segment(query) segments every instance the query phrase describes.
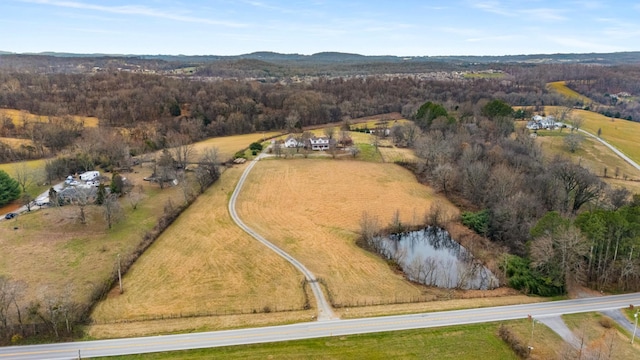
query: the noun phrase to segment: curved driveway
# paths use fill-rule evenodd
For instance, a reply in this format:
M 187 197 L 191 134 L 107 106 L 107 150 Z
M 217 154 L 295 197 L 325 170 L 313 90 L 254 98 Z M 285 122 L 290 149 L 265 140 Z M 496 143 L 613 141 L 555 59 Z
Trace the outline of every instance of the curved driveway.
M 283 258 L 294 266 L 304 275 L 312 290 L 317 304 L 318 313 L 317 317 L 318 321 L 328 320 L 336 318 L 315 276 L 301 263 L 283 250 L 278 247 L 267 240 L 248 226 L 242 222 L 237 213 L 235 207 L 237 198 L 245 180 L 253 167 L 263 156 L 261 153 L 256 159 L 250 162 L 244 171 L 232 195 L 228 206 L 231 217 L 237 225 L 247 233 Z
M 599 137 L 586 131 L 582 129 L 577 129 L 581 132 L 586 134 L 591 137 L 595 139 L 607 147 L 624 160 L 632 166 L 639 170 L 640 170 L 640 165 L 638 164 L 623 153 L 619 150 L 610 144 Z

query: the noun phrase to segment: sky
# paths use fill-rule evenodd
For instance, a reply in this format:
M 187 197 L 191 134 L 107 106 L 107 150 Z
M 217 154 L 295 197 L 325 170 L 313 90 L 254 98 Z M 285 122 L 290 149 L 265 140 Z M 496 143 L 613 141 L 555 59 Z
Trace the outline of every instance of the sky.
M 371 55 L 420 56 L 455 55 L 503 55 L 640 51 L 640 1 L 560 0 L 483 0 L 416 1 L 412 0 L 379 1 L 319 0 L 182 0 L 0 0 L 0 50 L 20 53 L 52 51 L 73 53 L 203 55 L 237 55 L 260 51 L 305 54 L 333 51 Z

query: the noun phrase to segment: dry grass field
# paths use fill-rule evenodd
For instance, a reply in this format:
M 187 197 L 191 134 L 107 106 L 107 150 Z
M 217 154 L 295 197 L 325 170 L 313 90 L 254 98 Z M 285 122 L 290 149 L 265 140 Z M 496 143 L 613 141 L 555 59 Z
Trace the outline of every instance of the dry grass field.
M 607 180 L 614 180 L 616 169 L 617 167 L 619 173 L 618 178 L 617 185 L 621 184 L 625 178 L 629 180 L 640 180 L 640 171 L 630 165 L 601 143 L 592 138 L 585 136 L 584 140 L 579 149 L 574 153 L 570 153 L 564 144 L 564 136 L 570 132 L 565 129 L 562 134 L 558 130 L 550 131 L 538 131 L 539 135 L 536 140 L 542 147 L 545 157 L 550 159 L 557 155 L 568 156 L 598 176 L 604 176 L 604 169 L 607 169 Z M 633 181 L 628 182 L 633 184 Z
M 394 213 L 399 211 L 403 224 L 422 224 L 424 215 L 435 201 L 441 202 L 450 214 L 454 215 L 458 212 L 447 200 L 437 195 L 429 188 L 418 183 L 410 172 L 396 165 L 354 161 L 310 160 L 285 161 L 269 160 L 261 161 L 252 171 L 238 200 L 237 210 L 247 224 L 298 259 L 326 283 L 335 304 L 349 304 L 404 301 L 423 296 L 428 297 L 427 288 L 407 282 L 402 275 L 391 270 L 387 263 L 378 256 L 363 250 L 354 244 L 359 232 L 359 222 L 364 211 L 378 218 L 383 227 L 390 223 Z
M 25 121 L 30 122 L 48 122 L 51 117 L 40 115 L 32 114 L 26 111 L 11 109 L 0 109 L 0 118 L 9 117 L 13 122 L 17 126 L 22 126 Z M 86 127 L 97 127 L 99 122 L 98 118 L 94 117 L 72 116 L 75 121 L 82 123 Z
M 219 159 L 223 161 L 232 157 L 238 151 L 248 147 L 252 142 L 261 142 L 265 139 L 282 134 L 279 132 L 269 132 L 265 133 L 257 133 L 213 138 L 202 141 L 195 144 L 194 148 L 198 153 L 202 153 L 203 150 L 208 147 L 217 147 L 219 154 Z
M 232 222 L 227 209 L 228 198 L 245 167 L 241 166 L 226 170 L 219 181 L 198 198 L 161 236 L 134 265 L 124 278 L 125 293 L 121 295 L 114 290 L 108 298 L 97 306 L 92 317 L 97 323 L 157 318 L 181 315 L 212 315 L 229 313 L 274 311 L 303 308 L 304 296 L 301 283 L 304 278 L 292 266 L 246 234 Z
M 581 314 L 574 314 L 561 316 L 567 325 L 579 339 L 583 341 L 583 355 L 594 355 L 590 358 L 611 359 L 636 359 L 640 358 L 640 344 L 636 343 L 631 346 L 630 341 L 631 334 L 624 330 L 620 330 L 614 322 L 605 316 L 598 313 L 585 313 Z M 574 354 L 579 351 L 574 350 Z
M 586 105 L 594 102 L 591 99 L 567 87 L 565 81 L 558 81 L 552 82 L 547 84 L 547 87 L 551 90 L 556 92 L 564 96 L 570 100 L 579 101 Z
M 0 143 L 3 143 L 7 145 L 13 149 L 19 149 L 21 145 L 28 146 L 33 145 L 33 141 L 32 141 L 28 139 L 23 139 L 4 137 L 0 137 Z
M 583 122 L 581 128 L 596 136 L 598 129 L 602 129 L 601 138 L 609 143 L 638 163 L 640 163 L 640 146 L 636 143 L 640 137 L 640 123 L 626 120 L 610 118 L 594 112 L 577 109 L 573 109 L 570 115 L 573 118 L 580 118 Z M 552 114 L 556 107 L 548 106 L 545 111 Z

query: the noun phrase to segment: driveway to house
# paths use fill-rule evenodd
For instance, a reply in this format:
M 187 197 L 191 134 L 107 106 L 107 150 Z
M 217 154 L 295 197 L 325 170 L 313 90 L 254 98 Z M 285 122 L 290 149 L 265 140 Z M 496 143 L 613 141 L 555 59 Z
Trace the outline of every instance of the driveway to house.
M 49 189 L 38 196 L 36 200 L 40 201 L 43 203 L 49 203 Z M 21 214 L 30 210 L 24 205 L 19 208 L 11 212 L 18 214 Z M 52 187 L 56 190 L 55 191 L 59 192 L 64 189 L 64 182 L 60 183 L 56 184 Z M 32 211 L 39 209 L 43 206 L 34 205 L 30 207 Z M 0 214 L 0 221 L 4 220 L 6 214 Z M 35 205 L 35 200 L 34 203 Z
M 244 223 L 238 215 L 235 208 L 237 198 L 248 175 L 257 162 L 265 155 L 262 153 L 248 164 L 236 186 L 229 202 L 228 208 L 232 218 L 239 227 L 254 238 L 276 253 L 290 263 L 304 275 L 312 290 L 316 300 L 318 313 L 317 320 L 320 321 L 335 319 L 336 317 L 331 307 L 326 299 L 322 290 L 314 274 L 306 268 L 303 264 L 281 249 L 267 240 Z
M 624 160 L 632 166 L 636 168 L 638 170 L 640 170 L 640 165 L 631 159 L 623 153 L 613 146 L 607 142 L 593 134 L 590 133 L 582 129 L 577 130 L 595 139 L 607 147 Z

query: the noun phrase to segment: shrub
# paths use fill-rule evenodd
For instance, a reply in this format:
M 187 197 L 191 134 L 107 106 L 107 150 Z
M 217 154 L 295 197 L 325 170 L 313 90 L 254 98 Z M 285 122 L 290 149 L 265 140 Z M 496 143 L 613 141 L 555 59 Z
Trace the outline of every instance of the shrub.
M 529 351 L 528 347 L 523 344 L 516 334 L 513 333 L 510 328 L 503 324 L 499 326 L 498 334 L 503 341 L 508 344 L 517 356 L 523 359 L 529 358 Z
M 478 212 L 463 212 L 461 215 L 461 220 L 464 225 L 471 229 L 479 235 L 486 236 L 488 232 L 489 228 L 490 219 L 488 210 L 485 209 Z

